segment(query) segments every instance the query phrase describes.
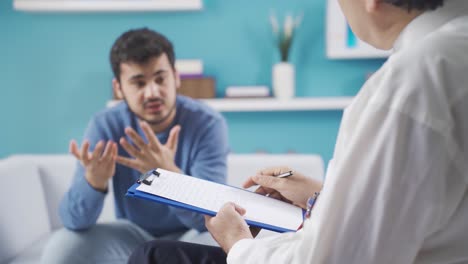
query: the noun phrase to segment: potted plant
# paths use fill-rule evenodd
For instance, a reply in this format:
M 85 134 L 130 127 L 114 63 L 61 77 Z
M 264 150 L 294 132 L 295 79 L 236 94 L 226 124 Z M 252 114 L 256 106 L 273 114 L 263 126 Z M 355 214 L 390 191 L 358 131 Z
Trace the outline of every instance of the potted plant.
M 281 62 L 277 63 L 273 66 L 272 77 L 272 84 L 275 97 L 284 100 L 293 98 L 295 91 L 295 70 L 294 65 L 289 62 L 291 47 L 295 38 L 296 31 L 302 20 L 302 14 L 295 17 L 290 14 L 286 15 L 281 27 L 274 12 L 271 12 L 270 17 L 270 23 L 272 28 L 274 39 L 274 43 L 280 54 Z

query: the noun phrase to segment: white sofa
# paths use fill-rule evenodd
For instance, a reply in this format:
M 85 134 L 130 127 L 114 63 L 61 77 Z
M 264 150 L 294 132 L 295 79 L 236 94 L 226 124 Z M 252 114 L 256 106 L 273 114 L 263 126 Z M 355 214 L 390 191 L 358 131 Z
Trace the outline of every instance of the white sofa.
M 57 211 L 60 200 L 68 188 L 71 181 L 76 163 L 72 156 L 65 154 L 61 155 L 16 155 L 0 160 L 0 176 L 2 184 L 0 195 L 0 264 L 27 263 L 38 263 L 43 247 L 53 231 L 62 227 Z M 259 169 L 271 166 L 286 165 L 317 179 L 322 179 L 324 172 L 324 165 L 320 156 L 312 155 L 287 154 L 281 155 L 258 154 L 230 154 L 228 161 L 228 184 L 238 186 L 248 177 L 252 175 Z M 105 222 L 115 219 L 112 195 L 107 195 L 103 211 L 98 221 Z

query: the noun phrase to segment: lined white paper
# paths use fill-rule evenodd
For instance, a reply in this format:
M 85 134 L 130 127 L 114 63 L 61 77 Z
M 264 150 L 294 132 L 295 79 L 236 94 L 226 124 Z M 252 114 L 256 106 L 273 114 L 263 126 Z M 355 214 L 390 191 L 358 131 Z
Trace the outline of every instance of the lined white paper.
M 302 209 L 296 206 L 268 197 L 245 190 L 217 183 L 212 182 L 189 176 L 160 169 L 156 169 L 160 173 L 160 177 L 152 176 L 147 180 L 152 180 L 152 185 L 140 184 L 137 190 L 159 196 L 207 210 L 217 212 L 226 202 L 233 202 L 246 209 L 245 219 L 291 230 L 296 230 L 302 222 Z

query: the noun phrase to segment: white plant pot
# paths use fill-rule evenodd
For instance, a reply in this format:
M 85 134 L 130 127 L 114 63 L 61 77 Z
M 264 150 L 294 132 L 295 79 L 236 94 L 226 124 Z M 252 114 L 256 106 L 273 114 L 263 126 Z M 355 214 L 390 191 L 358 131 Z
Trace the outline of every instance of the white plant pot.
M 292 99 L 295 94 L 295 72 L 294 65 L 289 63 L 282 62 L 276 64 L 273 66 L 272 79 L 273 90 L 275 97 L 281 100 L 285 100 Z

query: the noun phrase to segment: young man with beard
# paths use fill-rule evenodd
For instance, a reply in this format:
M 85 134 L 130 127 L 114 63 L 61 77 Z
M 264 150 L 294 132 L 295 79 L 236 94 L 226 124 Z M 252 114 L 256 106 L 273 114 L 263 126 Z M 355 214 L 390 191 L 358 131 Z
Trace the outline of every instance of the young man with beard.
M 357 36 L 380 49 L 393 49 L 393 53 L 383 67 L 371 77 L 344 113 L 335 149 L 333 160 L 329 163 L 324 186 L 297 172 L 287 178 L 272 177 L 290 169 L 276 168 L 265 170 L 249 179 L 245 186 L 261 185 L 260 193 L 268 193 L 305 208 L 315 204 L 299 232 L 278 235 L 255 240 L 243 218 L 245 210 L 232 203 L 226 204 L 215 217 L 206 217 L 207 228 L 222 248 L 210 247 L 179 242 L 154 241 L 140 248 L 132 255 L 130 263 L 273 263 L 368 264 L 431 264 L 468 263 L 468 116 L 468 1 L 462 0 L 339 0 L 344 13 Z M 320 196 L 313 195 L 321 191 Z
M 203 216 L 164 205 L 149 202 L 139 199 L 125 197 L 127 189 L 134 184 L 140 175 L 154 168 L 160 168 L 216 182 L 224 183 L 226 179 L 226 161 L 228 152 L 227 133 L 227 126 L 222 116 L 203 104 L 183 96 L 177 95 L 177 89 L 180 85 L 180 79 L 175 66 L 175 57 L 173 47 L 168 39 L 155 31 L 144 28 L 129 31 L 120 36 L 113 45 L 110 55 L 110 59 L 114 75 L 113 86 L 114 90 L 124 101 L 95 115 L 87 127 L 81 147 L 73 140 L 70 145 L 70 152 L 79 160 L 73 183 L 60 204 L 60 216 L 66 229 L 59 230 L 47 245 L 42 259 L 42 263 L 126 263 L 130 254 L 137 245 L 156 238 L 177 239 L 209 244 L 214 242 L 206 231 Z M 117 222 L 108 224 L 96 224 L 111 180 L 113 187 Z

